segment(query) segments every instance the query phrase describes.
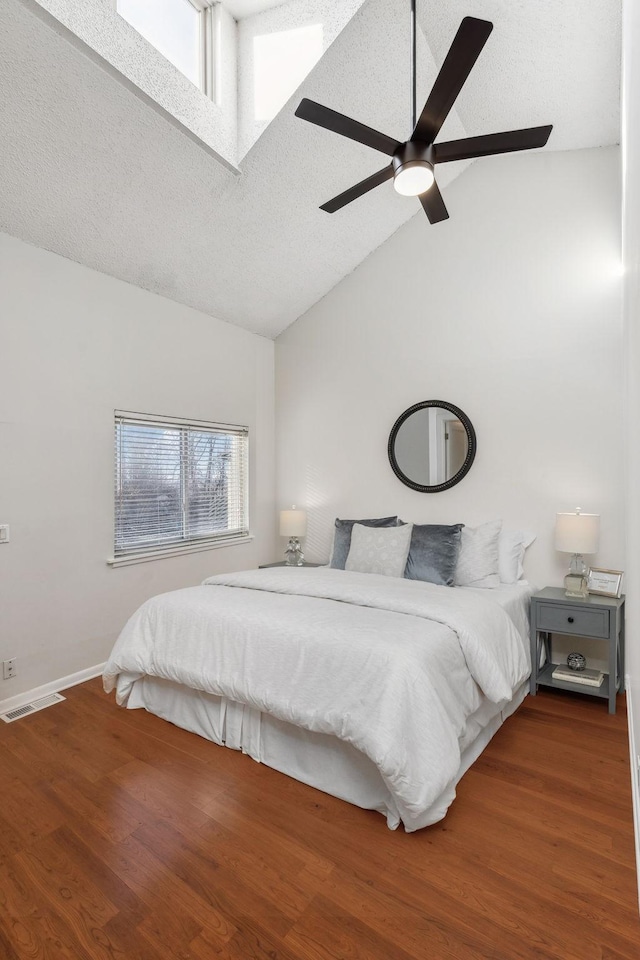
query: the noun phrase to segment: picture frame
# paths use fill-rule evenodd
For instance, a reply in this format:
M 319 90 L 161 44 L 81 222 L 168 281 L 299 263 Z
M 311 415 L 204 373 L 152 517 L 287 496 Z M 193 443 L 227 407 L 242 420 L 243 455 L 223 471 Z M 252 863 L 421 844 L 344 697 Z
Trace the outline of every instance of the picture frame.
M 623 575 L 623 571 L 590 567 L 588 572 L 587 581 L 587 590 L 590 595 L 618 598 L 621 596 L 621 591 Z

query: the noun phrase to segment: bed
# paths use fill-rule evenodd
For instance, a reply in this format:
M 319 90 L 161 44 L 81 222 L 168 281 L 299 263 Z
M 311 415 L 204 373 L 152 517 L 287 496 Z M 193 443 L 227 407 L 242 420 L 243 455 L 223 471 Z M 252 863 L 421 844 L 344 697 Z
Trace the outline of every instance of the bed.
M 104 670 L 104 685 L 125 708 L 142 708 L 215 743 L 241 751 L 279 771 L 358 806 L 383 813 L 389 827 L 415 831 L 443 818 L 455 795 L 456 784 L 504 721 L 523 702 L 529 677 L 528 608 L 533 588 L 523 581 L 491 590 L 455 587 L 326 567 L 293 569 L 280 567 L 214 576 L 198 586 L 160 595 L 144 603 L 123 629 Z

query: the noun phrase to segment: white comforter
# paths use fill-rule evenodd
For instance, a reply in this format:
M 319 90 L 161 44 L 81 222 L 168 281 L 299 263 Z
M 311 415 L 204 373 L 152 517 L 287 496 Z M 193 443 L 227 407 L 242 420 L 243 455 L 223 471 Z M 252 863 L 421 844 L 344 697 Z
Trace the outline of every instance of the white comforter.
M 125 703 L 132 683 L 142 675 L 153 675 L 235 700 L 312 731 L 333 735 L 354 745 L 374 762 L 395 799 L 405 827 L 411 830 L 457 772 L 465 720 L 478 705 L 478 686 L 493 703 L 507 702 L 530 671 L 528 644 L 504 610 L 490 596 L 413 581 L 320 568 L 272 568 L 211 577 L 201 586 L 163 594 L 148 601 L 128 620 L 103 671 L 105 691 L 113 690 L 120 675 L 118 702 Z

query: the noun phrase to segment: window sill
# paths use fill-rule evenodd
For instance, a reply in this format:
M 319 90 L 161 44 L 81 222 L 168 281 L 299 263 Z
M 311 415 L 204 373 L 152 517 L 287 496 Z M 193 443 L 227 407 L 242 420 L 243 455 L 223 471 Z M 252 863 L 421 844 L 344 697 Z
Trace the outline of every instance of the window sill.
M 105 562 L 110 566 L 115 567 L 126 566 L 139 563 L 168 558 L 243 544 L 253 541 L 254 535 L 248 535 L 211 542 L 172 547 L 168 547 L 162 550 L 150 551 L 110 558 Z

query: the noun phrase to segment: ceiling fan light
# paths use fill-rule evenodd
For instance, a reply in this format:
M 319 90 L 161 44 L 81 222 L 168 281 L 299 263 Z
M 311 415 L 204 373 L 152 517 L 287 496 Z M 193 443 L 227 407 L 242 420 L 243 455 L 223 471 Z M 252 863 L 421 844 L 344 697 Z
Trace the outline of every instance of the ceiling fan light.
M 427 191 L 434 184 L 434 175 L 432 166 L 427 161 L 417 160 L 404 164 L 398 168 L 394 176 L 394 189 L 403 196 L 417 196 Z

